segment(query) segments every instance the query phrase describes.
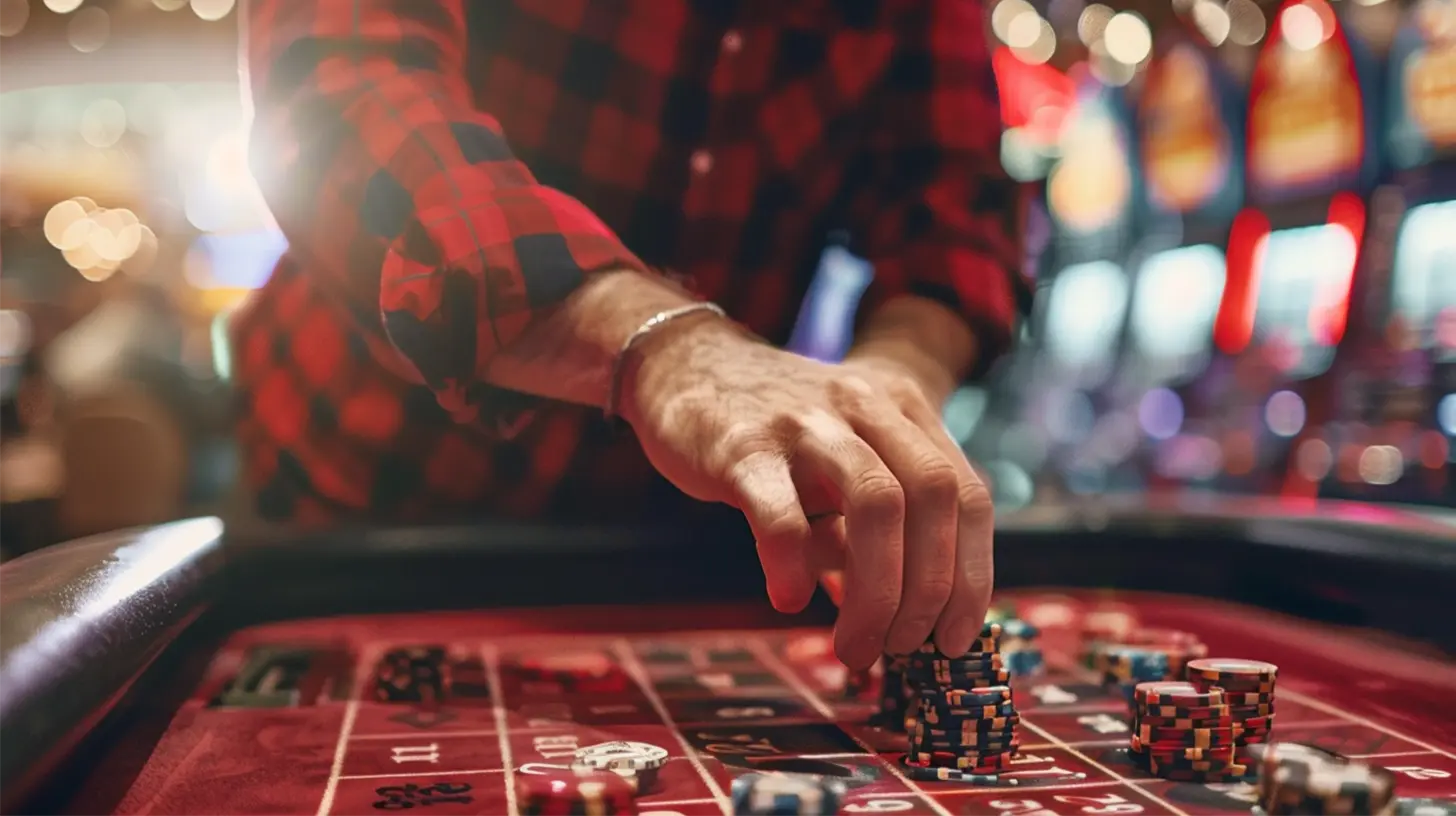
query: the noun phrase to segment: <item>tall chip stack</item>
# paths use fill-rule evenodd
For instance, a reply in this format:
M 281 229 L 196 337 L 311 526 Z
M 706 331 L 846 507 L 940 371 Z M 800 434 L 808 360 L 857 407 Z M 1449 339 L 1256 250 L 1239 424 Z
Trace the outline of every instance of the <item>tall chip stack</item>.
M 1312 746 L 1298 743 L 1277 743 L 1259 746 L 1252 751 L 1258 774 L 1256 794 L 1258 810 L 1271 816 L 1286 814 L 1373 814 L 1381 816 L 1398 812 L 1398 801 L 1395 796 L 1396 776 L 1387 769 L 1355 762 L 1337 754 Z
M 1143 682 L 1134 689 L 1134 713 L 1129 750 L 1133 757 L 1143 762 L 1152 774 L 1170 780 L 1201 783 L 1234 781 L 1248 775 L 1250 766 L 1235 761 L 1235 730 L 1223 692 L 1217 689 L 1201 690 L 1190 683 L 1174 681 Z
M 1188 682 L 1201 691 L 1220 690 L 1228 709 L 1228 716 L 1235 731 L 1235 760 L 1241 764 L 1248 764 L 1250 746 L 1269 743 L 1274 725 L 1274 703 L 1277 666 L 1266 662 L 1231 658 L 1205 658 L 1189 661 L 1186 668 Z
M 1000 652 L 1001 624 L 988 623 L 967 653 L 950 658 L 928 643 L 909 657 L 905 676 L 916 702 L 906 723 L 910 746 L 903 766 L 907 775 L 918 780 L 994 781 L 994 775 L 1007 769 L 1019 746 L 1019 719 Z

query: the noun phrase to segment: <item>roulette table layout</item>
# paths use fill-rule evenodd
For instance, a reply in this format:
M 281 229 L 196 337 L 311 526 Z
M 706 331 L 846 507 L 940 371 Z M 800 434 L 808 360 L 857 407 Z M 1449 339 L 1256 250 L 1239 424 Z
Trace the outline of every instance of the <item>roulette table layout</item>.
M 635 812 L 665 815 L 733 813 L 733 780 L 746 774 L 803 774 L 836 781 L 840 813 L 973 814 L 1198 814 L 1250 812 L 1256 789 L 1245 782 L 1203 784 L 1156 778 L 1129 754 L 1129 702 L 1084 665 L 1088 625 L 1109 619 L 1196 634 L 1211 654 L 1279 665 L 1277 741 L 1300 742 L 1389 770 L 1410 813 L 1456 813 L 1456 526 L 1429 516 L 1357 505 L 1285 506 L 1251 500 L 1153 503 L 1130 501 L 1026 510 L 997 522 L 998 605 L 1039 628 L 1040 670 L 1011 678 L 1021 731 L 1019 752 L 998 776 L 981 784 L 917 779 L 905 772 L 906 735 L 873 723 L 880 703 L 833 658 L 827 601 L 791 618 L 769 610 L 747 530 L 730 520 L 696 529 L 576 529 L 527 526 L 355 530 L 316 535 L 232 535 L 214 518 L 85 538 L 0 567 L 0 788 L 5 812 L 358 814 L 402 810 L 439 814 L 523 813 L 522 780 L 559 773 L 589 749 L 660 756 L 635 793 Z

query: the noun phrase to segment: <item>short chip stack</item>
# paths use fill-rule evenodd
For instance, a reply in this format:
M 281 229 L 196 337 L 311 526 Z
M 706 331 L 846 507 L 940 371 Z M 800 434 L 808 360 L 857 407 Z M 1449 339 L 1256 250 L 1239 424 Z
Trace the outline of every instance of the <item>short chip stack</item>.
M 1003 634 L 1000 647 L 1006 669 L 1012 677 L 1027 677 L 1040 673 L 1044 667 L 1044 659 L 1042 651 L 1036 641 L 1040 634 L 1040 630 L 1032 624 L 1024 620 L 1008 615 L 997 621 L 1002 627 Z
M 613 773 L 629 780 L 636 790 L 645 792 L 652 787 L 659 771 L 668 761 L 668 751 L 660 746 L 642 742 L 619 740 L 579 747 L 574 754 L 573 769 L 581 771 L 603 771 Z
M 1102 644 L 1093 652 L 1093 667 L 1104 685 L 1117 688 L 1125 699 L 1131 712 L 1135 709 L 1134 690 L 1141 683 L 1162 681 L 1169 677 L 1169 659 L 1165 652 L 1150 647 L 1121 644 Z
M 1235 761 L 1235 730 L 1223 692 L 1217 689 L 1201 690 L 1189 683 L 1173 681 L 1139 683 L 1134 690 L 1134 711 L 1130 749 L 1133 756 L 1143 761 L 1154 775 L 1171 780 L 1204 783 L 1231 781 L 1247 775 L 1248 766 Z
M 1167 679 L 1182 680 L 1185 676 L 1185 668 L 1188 662 L 1207 657 L 1209 649 L 1194 634 L 1172 629 L 1142 627 L 1135 629 L 1122 640 L 1126 644 L 1145 647 L 1162 652 L 1167 655 L 1168 661 Z
M 917 700 L 906 722 L 910 742 L 904 769 L 912 778 L 930 780 L 985 781 L 1008 767 L 1019 746 L 1019 719 L 1000 652 L 1001 624 L 988 623 L 968 652 L 955 658 L 943 655 L 928 643 L 909 657 L 905 677 Z
M 1231 658 L 1204 658 L 1187 662 L 1186 672 L 1189 682 L 1200 690 L 1220 690 L 1228 707 L 1228 717 L 1236 733 L 1235 746 L 1235 761 L 1246 765 L 1249 758 L 1248 750 L 1251 746 L 1269 743 L 1274 722 L 1274 703 L 1277 666 L 1266 662 Z
M 1257 797 L 1259 808 L 1267 814 L 1393 814 L 1398 810 L 1395 794 L 1396 777 L 1390 770 L 1357 762 L 1313 746 L 1297 743 L 1277 743 L 1259 746 L 1252 751 L 1258 772 Z
M 636 788 L 629 779 L 611 772 L 582 769 L 554 769 L 544 774 L 519 774 L 515 775 L 516 799 L 519 811 L 524 816 L 572 816 L 576 814 L 591 814 L 595 816 L 615 816 L 638 813 L 635 800 Z
M 732 782 L 731 799 L 735 816 L 832 816 L 837 813 L 846 792 L 844 783 L 835 779 L 804 774 L 750 773 L 738 777 Z

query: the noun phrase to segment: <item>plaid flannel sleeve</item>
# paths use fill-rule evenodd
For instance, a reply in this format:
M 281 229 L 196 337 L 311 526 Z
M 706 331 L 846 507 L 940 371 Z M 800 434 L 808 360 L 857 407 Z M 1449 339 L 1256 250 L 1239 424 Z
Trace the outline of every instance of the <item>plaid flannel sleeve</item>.
M 999 101 L 983 29 L 981 4 L 964 0 L 919 0 L 908 4 L 896 23 L 897 43 L 875 107 L 867 144 L 871 181 L 852 208 L 852 229 L 860 252 L 875 265 L 875 276 L 862 304 L 862 316 L 896 295 L 911 294 L 945 303 L 964 315 L 982 344 L 978 367 L 981 371 L 1010 346 L 1018 313 L 1029 309 L 1030 289 L 1020 272 L 1020 188 L 1001 168 Z
M 458 422 L 486 419 L 492 410 L 483 376 L 494 354 L 595 272 L 644 266 L 593 213 L 573 197 L 540 184 L 511 151 L 498 121 L 476 107 L 465 73 L 467 51 L 466 0 L 252 0 L 244 25 L 246 71 L 254 110 L 249 161 L 297 259 L 351 309 L 358 330 L 379 339 L 386 363 L 413 381 L 426 383 Z

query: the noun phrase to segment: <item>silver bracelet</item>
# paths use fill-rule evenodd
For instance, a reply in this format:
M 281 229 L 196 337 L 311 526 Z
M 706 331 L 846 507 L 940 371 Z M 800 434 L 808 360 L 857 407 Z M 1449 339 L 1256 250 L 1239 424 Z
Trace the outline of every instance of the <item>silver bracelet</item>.
M 616 416 L 624 365 L 627 355 L 638 342 L 659 327 L 682 317 L 701 312 L 710 312 L 721 318 L 727 318 L 725 311 L 718 305 L 710 302 L 697 302 L 659 312 L 646 320 L 625 340 L 613 361 L 610 375 L 608 396 L 603 412 L 609 421 Z

